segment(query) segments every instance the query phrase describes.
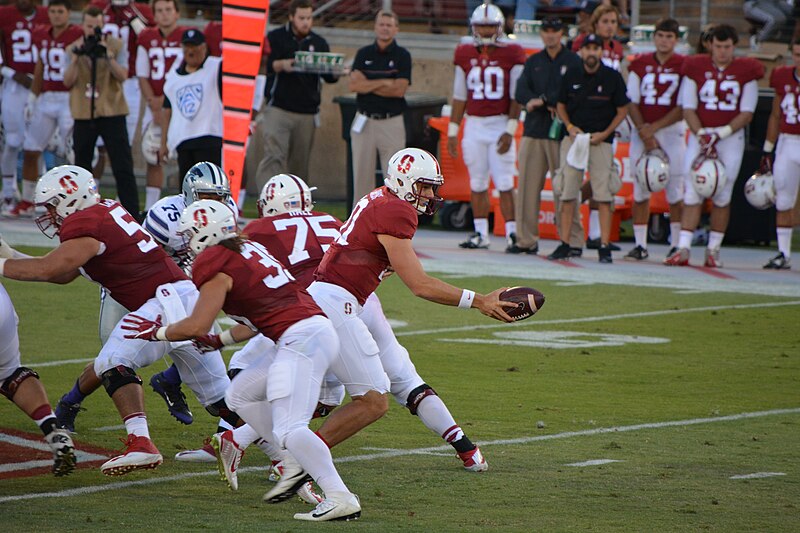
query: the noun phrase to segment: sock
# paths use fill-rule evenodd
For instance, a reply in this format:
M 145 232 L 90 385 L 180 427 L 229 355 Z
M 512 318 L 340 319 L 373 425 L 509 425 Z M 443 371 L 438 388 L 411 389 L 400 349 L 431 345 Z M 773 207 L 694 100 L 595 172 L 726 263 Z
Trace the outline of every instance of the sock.
M 224 420 L 225 419 L 220 418 L 218 421 L 217 433 L 222 432 L 229 430 L 233 430 L 234 428 L 231 424 Z
M 474 223 L 475 232 L 480 233 L 482 240 L 488 240 L 488 218 L 475 218 Z
M 130 435 L 140 436 L 150 438 L 146 415 L 142 412 L 137 412 L 129 415 L 123 419 L 127 433 Z
M 515 221 L 511 220 L 513 221 L 506 221 L 505 224 L 505 236 L 507 237 L 511 235 L 516 233 L 516 225 Z
M 253 428 L 247 424 L 241 426 L 232 430 L 234 441 L 243 449 L 247 448 L 252 443 L 261 438 Z
M 149 211 L 154 204 L 159 200 L 161 193 L 161 188 L 157 187 L 150 186 L 146 186 L 145 193 L 146 191 L 145 200 L 145 211 Z
M 635 240 L 636 245 L 646 249 L 647 247 L 647 224 L 634 224 L 633 229 Z
M 724 236 L 724 232 L 710 231 L 709 235 L 707 248 L 710 250 L 720 250 L 721 246 Z
M 22 180 L 22 200 L 24 200 L 33 203 L 34 199 L 35 192 L 37 181 Z
M 52 410 L 51 406 L 47 404 L 43 404 L 43 405 L 35 409 L 33 413 L 30 416 L 40 428 L 45 436 L 49 435 L 55 428 L 56 419 Z
M 16 180 L 13 175 L 9 176 L 3 175 L 2 180 L 2 194 L 4 199 L 13 199 L 16 195 L 17 191 Z
M 590 211 L 589 224 L 589 239 L 595 240 L 601 238 L 601 232 L 599 218 L 599 211 L 595 209 Z
M 237 206 L 240 211 L 243 211 L 245 201 L 246 197 L 246 189 L 242 188 L 243 189 L 240 189 L 237 201 Z
M 86 396 L 80 391 L 79 386 L 79 380 L 76 380 L 75 384 L 71 390 L 62 398 L 66 403 L 75 404 L 80 404 L 84 400 Z
M 160 373 L 161 378 L 166 382 L 172 385 L 181 385 L 182 381 L 179 373 L 176 366 L 173 364 L 166 370 Z
M 678 248 L 681 248 L 689 250 L 691 248 L 692 240 L 694 233 L 692 230 L 686 230 L 682 229 L 680 232 L 680 235 L 678 243 Z
M 681 229 L 681 225 L 680 222 L 671 222 L 670 225 L 670 244 L 675 247 L 679 241 Z
M 331 453 L 325 442 L 306 427 L 293 430 L 285 439 L 285 445 L 287 450 L 317 483 L 324 493 L 339 492 L 350 493 L 334 466 Z
M 276 446 L 272 444 L 272 442 L 262 438 L 256 441 L 256 445 L 270 458 L 273 463 L 280 462 L 283 457 L 283 451 Z
M 444 436 L 448 431 L 454 427 L 458 428 L 457 424 L 446 406 L 439 396 L 435 395 L 430 395 L 423 398 L 417 406 L 417 415 L 424 425 L 436 434 L 442 436 L 446 441 L 451 442 Z
M 777 235 L 778 247 L 779 251 L 788 259 L 790 258 L 791 248 L 791 244 L 793 229 L 792 227 L 778 227 L 776 231 Z
M 463 453 L 471 451 L 476 447 L 463 432 L 459 425 L 455 425 L 442 434 L 444 440 L 453 446 L 457 453 Z

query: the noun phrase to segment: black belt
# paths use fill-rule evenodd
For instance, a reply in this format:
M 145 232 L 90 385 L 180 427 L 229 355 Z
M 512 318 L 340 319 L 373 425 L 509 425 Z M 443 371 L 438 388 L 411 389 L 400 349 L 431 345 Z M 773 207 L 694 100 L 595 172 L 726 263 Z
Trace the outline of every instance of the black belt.
M 368 113 L 360 111 L 358 112 L 370 119 L 381 120 L 392 118 L 400 115 L 403 113 Z

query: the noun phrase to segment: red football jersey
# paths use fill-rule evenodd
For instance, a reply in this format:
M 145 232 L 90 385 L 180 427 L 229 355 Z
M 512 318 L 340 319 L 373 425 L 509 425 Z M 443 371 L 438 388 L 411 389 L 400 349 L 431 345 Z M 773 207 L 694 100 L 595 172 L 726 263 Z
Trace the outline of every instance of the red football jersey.
M 605 65 L 620 72 L 621 64 L 624 58 L 624 48 L 620 42 L 614 39 L 610 39 L 605 41 L 604 41 L 601 60 Z M 583 34 L 577 35 L 572 44 L 572 51 L 578 53 L 582 43 L 588 34 Z
M 115 300 L 130 311 L 136 310 L 153 297 L 159 285 L 189 279 L 157 243 L 117 201 L 103 200 L 98 204 L 73 213 L 63 220 L 59 233 L 61 243 L 80 237 L 92 237 L 102 243 L 101 253 L 85 263 L 81 270 L 84 275 L 107 289 Z
M 104 21 L 103 32 L 111 35 L 122 40 L 127 47 L 129 55 L 128 77 L 136 77 L 135 69 L 137 45 L 137 35 L 130 26 L 130 21 L 135 18 L 139 18 L 148 26 L 153 26 L 155 22 L 150 6 L 144 3 L 136 3 L 132 2 L 126 6 L 118 7 L 112 6 L 108 0 L 93 0 L 91 4 L 103 8 Z
M 33 74 L 36 61 L 36 52 L 34 48 L 33 33 L 34 28 L 39 25 L 50 25 L 46 7 L 38 6 L 30 17 L 24 17 L 14 5 L 7 6 L 0 6 L 0 31 L 2 35 L 2 64 L 16 71 L 29 74 Z
M 137 75 L 147 79 L 156 96 L 162 96 L 166 73 L 172 68 L 175 61 L 183 58 L 183 52 L 181 44 L 181 38 L 186 27 L 178 26 L 168 35 L 164 36 L 157 27 L 148 27 L 141 32 L 138 37 L 137 58 Z M 140 53 L 144 53 L 144 58 L 138 57 Z
M 69 46 L 84 34 L 80 25 L 70 25 L 57 36 L 53 36 L 53 30 L 51 26 L 38 26 L 33 33 L 33 42 L 38 54 L 38 58 L 43 62 L 43 73 L 42 92 L 64 92 L 69 90 L 63 85 L 64 74 L 69 62 Z
M 385 250 L 377 237 L 382 234 L 402 239 L 411 239 L 415 234 L 418 223 L 417 211 L 411 204 L 397 197 L 384 186 L 376 189 L 364 197 L 355 205 L 349 218 L 341 228 L 341 235 L 326 252 L 315 274 L 316 280 L 341 286 L 355 296 L 360 304 L 364 304 L 367 298 L 379 286 L 386 269 L 390 264 Z
M 729 124 L 740 112 L 741 95 L 743 88 L 748 82 L 760 79 L 764 76 L 764 65 L 759 61 L 752 58 L 734 58 L 733 62 L 724 69 L 719 69 L 712 61 L 710 55 L 703 54 L 686 57 L 684 61 L 682 75 L 691 79 L 696 83 L 698 100 L 696 112 L 701 122 L 704 127 L 720 127 Z
M 205 26 L 204 33 L 209 53 L 212 56 L 221 56 L 222 54 L 221 48 L 222 34 L 222 21 L 211 21 Z
M 324 254 L 338 236 L 342 222 L 329 214 L 317 212 L 292 212 L 270 217 L 262 218 L 251 221 L 242 232 L 250 239 L 263 245 L 273 257 L 286 267 L 301 286 L 308 287 L 314 280 L 314 273 Z
M 300 286 L 275 258 L 270 255 L 261 244 L 248 240 L 244 242 L 240 252 L 235 252 L 219 245 L 211 246 L 202 251 L 193 264 L 193 280 L 199 288 L 221 271 L 233 279 L 233 286 L 227 294 L 223 307 L 224 312 L 235 320 L 259 331 L 267 337 L 277 342 L 285 331 L 294 324 L 312 316 L 324 314 L 304 288 Z
M 523 65 L 526 59 L 524 50 L 518 45 L 514 44 L 479 48 L 472 44 L 460 44 L 455 51 L 454 64 L 463 70 L 466 76 L 467 95 L 466 114 L 473 116 L 494 116 L 508 113 L 511 101 L 510 94 L 510 81 L 512 68 L 517 65 Z
M 681 77 L 681 73 L 684 56 L 674 53 L 663 66 L 658 61 L 654 52 L 637 56 L 629 65 L 629 72 L 635 73 L 639 79 L 639 90 L 640 100 L 638 105 L 645 122 L 651 123 L 663 117 L 677 105 Z
M 800 83 L 796 75 L 794 66 L 782 66 L 774 69 L 771 74 L 770 81 L 770 85 L 775 91 L 775 98 L 780 101 L 781 113 L 781 120 L 779 130 L 782 133 L 800 135 Z

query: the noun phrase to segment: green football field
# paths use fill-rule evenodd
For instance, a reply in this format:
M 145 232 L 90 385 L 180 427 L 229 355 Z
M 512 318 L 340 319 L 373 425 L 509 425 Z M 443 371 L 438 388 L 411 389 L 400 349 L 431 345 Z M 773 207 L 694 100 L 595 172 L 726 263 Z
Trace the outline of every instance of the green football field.
M 168 414 L 162 399 L 144 386 L 151 436 L 166 459 L 159 469 L 116 478 L 103 477 L 96 463 L 59 480 L 49 475 L 1 477 L 28 459 L 25 447 L 15 446 L 17 457 L 0 454 L 0 512 L 4 531 L 307 531 L 799 531 L 800 515 L 800 300 L 734 293 L 700 293 L 623 285 L 582 285 L 491 277 L 453 278 L 452 283 L 485 292 L 499 286 L 534 285 L 548 296 L 544 307 L 534 318 L 508 326 L 480 315 L 417 300 L 394 275 L 378 291 L 401 342 L 408 348 L 420 374 L 436 389 L 466 433 L 480 445 L 491 468 L 483 474 L 466 473 L 450 448 L 393 400 L 387 416 L 332 451 L 343 479 L 362 501 L 363 518 L 353 523 L 302 524 L 291 517 L 310 508 L 297 499 L 278 505 L 262 504 L 268 460 L 258 449 L 250 448 L 241 465 L 238 493 L 229 491 L 212 464 L 193 465 L 174 461 L 175 452 L 199 446 L 217 425 L 192 396 L 188 399 L 196 420 L 189 426 L 180 425 Z M 98 287 L 83 280 L 62 286 L 3 281 L 19 313 L 22 362 L 39 371 L 53 404 L 71 387 L 84 365 L 97 354 Z M 121 449 L 121 421 L 104 390 L 88 397 L 76 424 L 76 445 L 112 451 Z M 4 399 L 0 404 L 0 446 L 9 443 L 9 432 L 38 433 L 34 423 Z M 140 371 L 146 385 L 151 375 L 167 367 L 166 361 Z

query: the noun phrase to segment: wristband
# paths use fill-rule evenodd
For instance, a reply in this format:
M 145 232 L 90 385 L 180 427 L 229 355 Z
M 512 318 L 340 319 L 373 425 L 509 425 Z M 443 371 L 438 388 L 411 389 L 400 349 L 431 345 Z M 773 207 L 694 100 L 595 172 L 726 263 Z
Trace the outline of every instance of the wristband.
M 569 132 L 575 126 L 571 123 L 568 123 L 566 126 L 566 130 Z
M 234 339 L 230 329 L 229 329 L 222 332 L 219 336 L 220 341 L 224 347 L 229 345 L 236 344 L 237 341 Z
M 763 146 L 762 151 L 768 153 L 772 153 L 774 149 L 775 144 L 769 140 L 765 140 Z
M 720 140 L 724 139 L 728 137 L 733 133 L 733 129 L 728 125 L 725 126 L 720 128 L 716 131 L 716 133 Z
M 4 67 L 0 68 L 0 73 L 3 77 L 8 79 L 12 78 L 15 74 L 15 70 L 7 66 L 2 66 Z
M 146 28 L 146 24 L 140 19 L 137 17 L 132 19 L 129 23 L 129 25 L 137 36 L 141 33 L 142 30 Z
M 470 309 L 475 298 L 475 292 L 467 289 L 463 289 L 459 303 L 457 308 L 464 309 Z
M 5 277 L 4 274 L 4 268 L 5 262 L 8 260 L 5 258 L 0 258 L 0 277 Z
M 459 132 L 459 128 L 460 126 L 458 123 L 450 121 L 448 125 L 448 137 L 457 137 Z
M 513 137 L 516 133 L 518 125 L 518 119 L 508 119 L 506 126 L 505 132 Z
M 162 326 L 157 330 L 155 334 L 155 338 L 160 341 L 168 341 L 166 334 L 167 327 L 166 326 Z

